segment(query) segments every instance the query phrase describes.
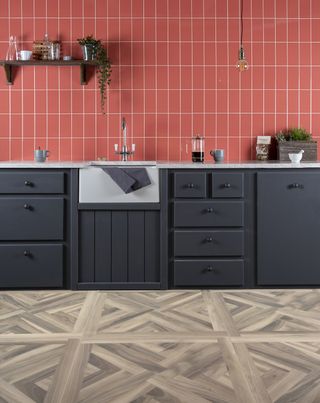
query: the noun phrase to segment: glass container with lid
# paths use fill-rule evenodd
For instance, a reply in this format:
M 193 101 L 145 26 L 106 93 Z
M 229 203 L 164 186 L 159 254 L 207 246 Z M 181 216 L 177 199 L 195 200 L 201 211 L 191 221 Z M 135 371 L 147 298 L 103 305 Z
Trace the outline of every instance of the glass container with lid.
M 205 140 L 203 136 L 197 135 L 193 137 L 192 138 L 192 162 L 198 162 L 203 163 L 204 161 L 204 146 Z

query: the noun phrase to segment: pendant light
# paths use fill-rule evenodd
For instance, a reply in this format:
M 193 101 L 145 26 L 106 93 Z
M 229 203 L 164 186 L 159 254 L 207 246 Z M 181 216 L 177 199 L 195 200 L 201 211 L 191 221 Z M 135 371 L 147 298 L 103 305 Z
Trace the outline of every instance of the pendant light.
M 245 59 L 245 55 L 243 47 L 243 0 L 240 0 L 240 9 L 241 7 L 240 16 L 240 47 L 238 56 L 238 60 L 236 66 L 240 73 L 241 72 L 248 70 L 249 66 L 247 60 Z

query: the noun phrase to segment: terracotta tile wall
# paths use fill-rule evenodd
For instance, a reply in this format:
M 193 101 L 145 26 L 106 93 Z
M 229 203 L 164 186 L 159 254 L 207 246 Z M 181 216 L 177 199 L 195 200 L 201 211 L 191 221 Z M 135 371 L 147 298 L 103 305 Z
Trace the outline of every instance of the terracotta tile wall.
M 33 149 L 38 146 L 50 148 L 53 159 L 89 160 L 102 156 L 114 159 L 113 144 L 119 141 L 121 116 L 126 115 L 130 137 L 137 145 L 136 159 L 190 159 L 190 139 L 193 134 L 200 133 L 206 135 L 206 150 L 225 147 L 229 160 L 246 160 L 254 157 L 255 139 L 257 135 L 274 133 L 278 129 L 291 126 L 302 126 L 312 131 L 315 137 L 320 137 L 320 0 L 244 0 L 244 43 L 251 70 L 240 75 L 234 66 L 237 59 L 239 32 L 239 0 L 0 0 L 0 57 L 5 58 L 9 34 L 17 35 L 20 48 L 31 49 L 33 39 L 42 39 L 46 31 L 52 39 L 62 39 L 65 53 L 80 57 L 76 38 L 91 33 L 104 41 L 113 62 L 112 84 L 108 94 L 107 115 L 101 115 L 99 108 L 99 95 L 96 78 L 92 71 L 87 87 L 79 86 L 79 70 L 74 67 L 27 67 L 16 70 L 14 86 L 6 86 L 3 68 L 0 73 L 0 160 L 32 159 Z

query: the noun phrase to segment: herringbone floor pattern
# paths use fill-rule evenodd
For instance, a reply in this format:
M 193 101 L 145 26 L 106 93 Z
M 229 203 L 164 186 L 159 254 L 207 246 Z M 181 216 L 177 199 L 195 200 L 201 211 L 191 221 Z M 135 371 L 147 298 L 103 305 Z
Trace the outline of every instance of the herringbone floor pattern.
M 250 403 L 279 402 L 320 403 L 320 290 L 254 290 L 250 291 L 215 291 L 77 292 L 62 291 L 0 292 L 0 402 L 19 403 L 44 402 L 49 403 L 166 402 L 200 402 Z

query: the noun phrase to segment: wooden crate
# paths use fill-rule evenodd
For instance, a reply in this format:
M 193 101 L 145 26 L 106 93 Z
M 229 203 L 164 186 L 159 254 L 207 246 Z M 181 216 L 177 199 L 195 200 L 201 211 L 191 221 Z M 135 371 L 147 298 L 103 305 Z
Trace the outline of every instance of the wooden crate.
M 290 153 L 297 153 L 304 149 L 304 153 L 301 161 L 317 161 L 317 141 L 304 142 L 300 141 L 286 141 L 288 142 L 278 143 L 277 146 L 277 154 L 278 160 L 283 161 L 290 161 L 288 155 Z

